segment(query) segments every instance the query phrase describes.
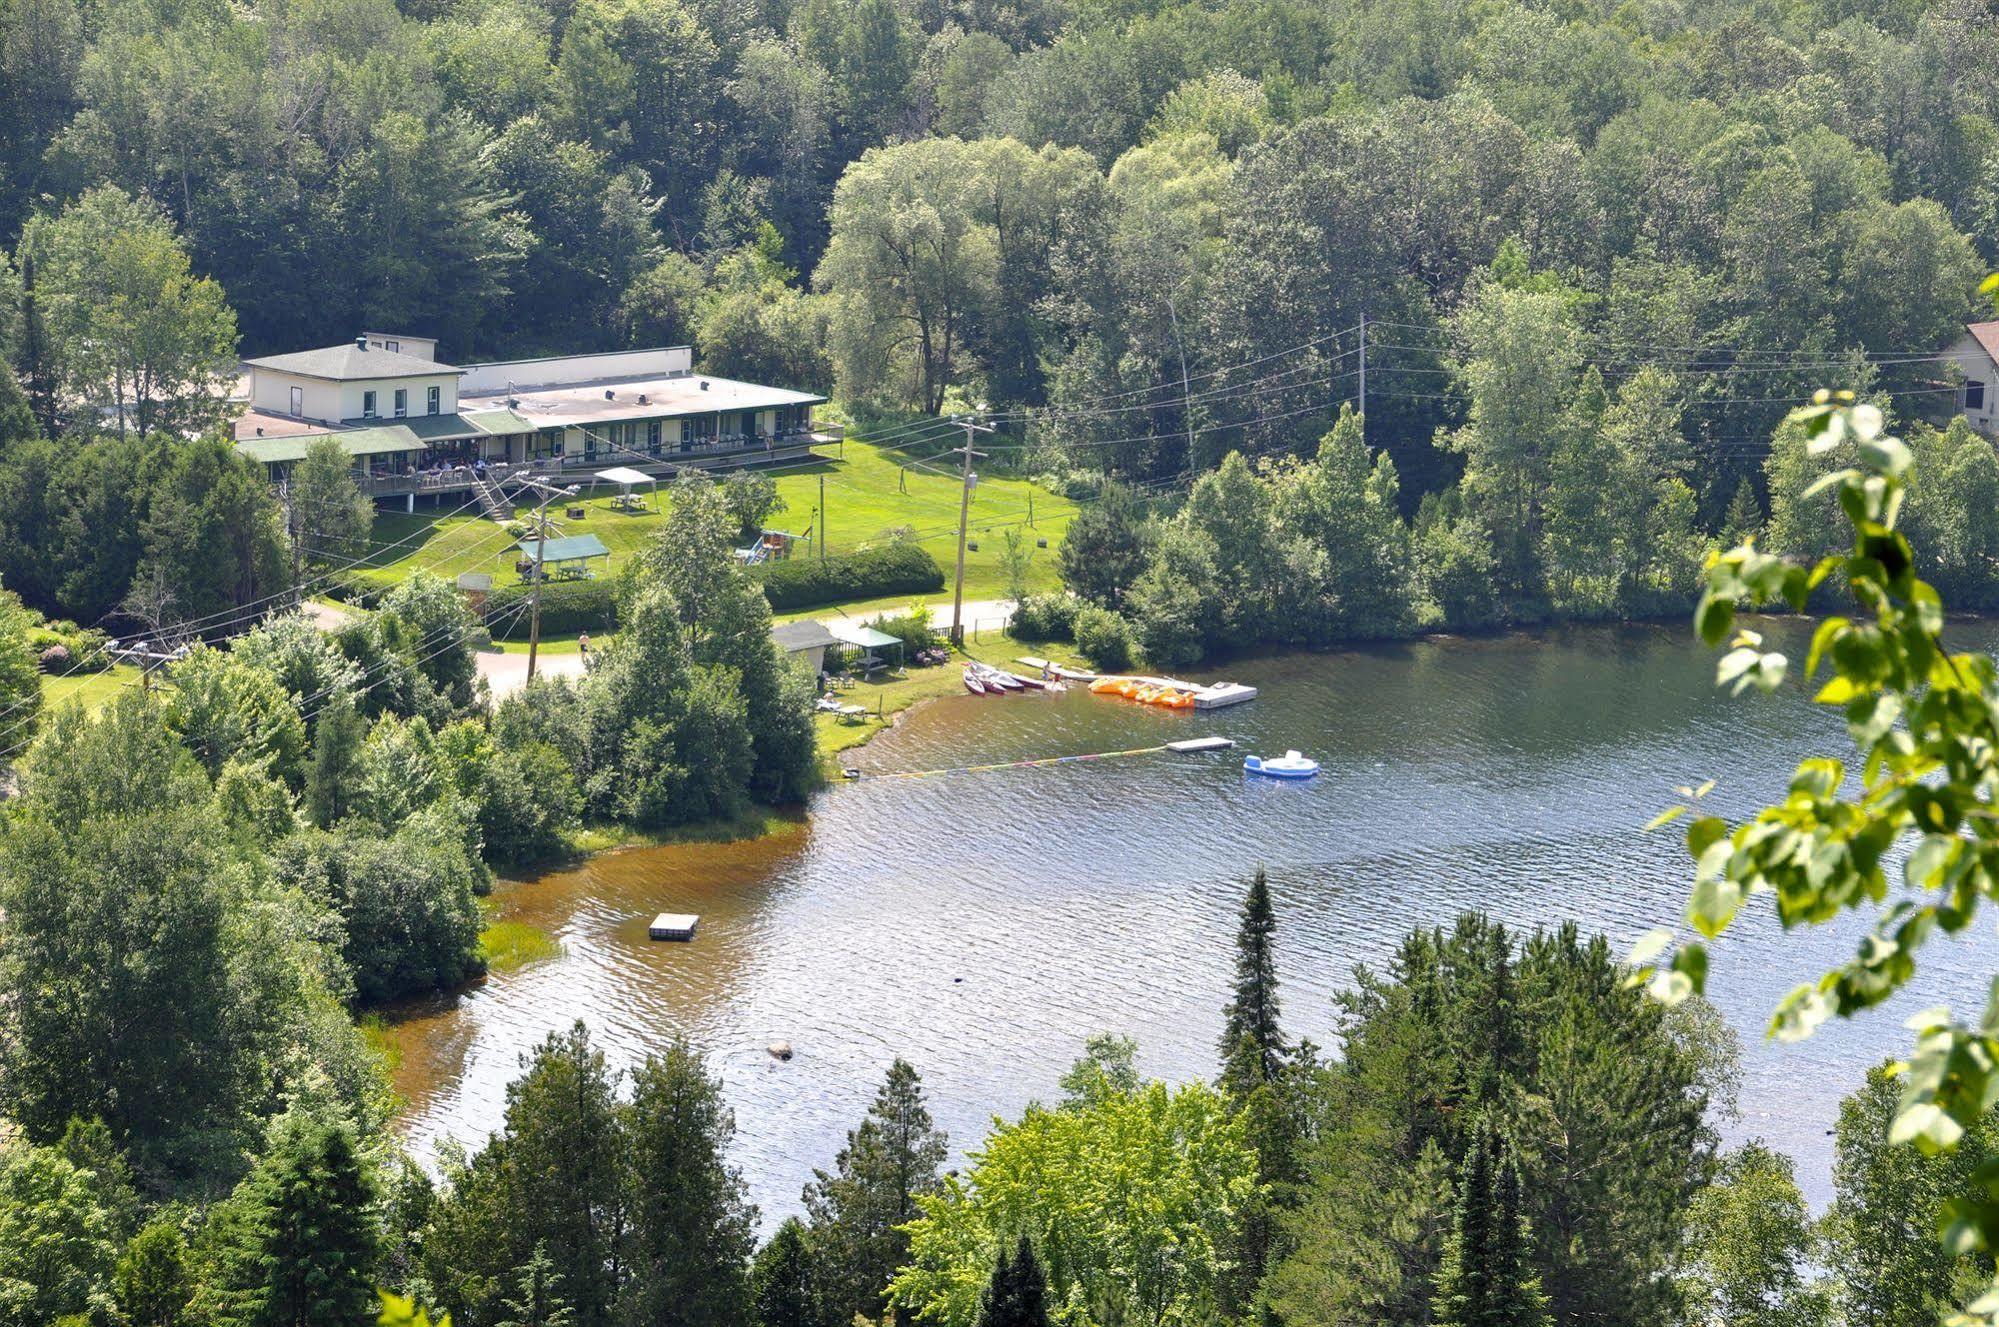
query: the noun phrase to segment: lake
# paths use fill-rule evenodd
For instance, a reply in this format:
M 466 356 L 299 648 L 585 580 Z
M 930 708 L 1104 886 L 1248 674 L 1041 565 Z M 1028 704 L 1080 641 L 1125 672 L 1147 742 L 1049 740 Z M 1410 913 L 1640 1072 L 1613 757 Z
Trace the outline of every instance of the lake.
M 1049 1097 L 1087 1035 L 1108 1028 L 1138 1038 L 1141 1070 L 1170 1079 L 1213 1075 L 1239 899 L 1254 867 L 1267 867 L 1278 908 L 1284 1011 L 1289 1033 L 1329 1042 L 1335 994 L 1358 963 L 1380 964 L 1404 931 L 1480 906 L 1523 928 L 1574 919 L 1624 945 L 1681 914 L 1691 872 L 1676 831 L 1640 832 L 1681 784 L 1716 778 L 1715 806 L 1732 816 L 1777 796 L 1800 755 L 1847 750 L 1839 717 L 1795 696 L 1729 698 L 1712 687 L 1713 658 L 1677 623 L 1430 641 L 1247 661 L 1226 674 L 1262 689 L 1258 701 L 1212 714 L 1168 712 L 1074 689 L 1064 695 L 948 699 L 921 707 L 852 758 L 873 774 L 1142 747 L 1212 732 L 1238 739 L 1238 751 L 1196 756 L 1157 755 L 925 778 L 872 778 L 827 789 L 797 831 L 753 842 L 620 852 L 498 891 L 500 916 L 538 925 L 562 941 L 563 955 L 397 1011 L 407 1135 L 427 1155 L 448 1135 L 475 1145 L 497 1124 L 522 1051 L 580 1017 L 621 1066 L 685 1033 L 723 1077 L 738 1126 L 736 1157 L 767 1220 L 798 1209 L 800 1186 L 831 1160 L 896 1054 L 911 1060 L 956 1151 L 977 1144 L 993 1117 Z M 1988 926 L 1966 941 L 1937 942 L 1917 986 L 1888 1007 L 1789 1047 L 1762 1039 L 1768 1013 L 1784 991 L 1850 952 L 1864 921 L 1783 939 L 1764 902 L 1715 953 L 1709 993 L 1743 1035 L 1741 1116 L 1722 1125 L 1731 1140 L 1758 1135 L 1795 1156 L 1807 1195 L 1826 1202 L 1835 1104 L 1870 1064 L 1906 1047 L 1903 1016 L 1940 1000 L 1971 1008 L 1999 957 Z M 1245 777 L 1240 756 L 1290 747 L 1320 759 L 1324 773 L 1305 785 Z M 649 943 L 645 924 L 661 910 L 702 914 L 694 943 Z M 1999 646 L 1999 623 L 1952 623 L 1955 648 Z M 1801 660 L 1803 624 L 1774 623 L 1770 634 Z M 779 1064 L 765 1048 L 781 1038 L 796 1056 Z

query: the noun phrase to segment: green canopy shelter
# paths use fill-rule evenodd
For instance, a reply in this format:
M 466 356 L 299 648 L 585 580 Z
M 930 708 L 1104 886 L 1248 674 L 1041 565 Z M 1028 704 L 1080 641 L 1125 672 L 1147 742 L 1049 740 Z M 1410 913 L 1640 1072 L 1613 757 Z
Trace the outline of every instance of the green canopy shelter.
M 609 558 L 611 552 L 595 534 L 586 534 L 541 540 L 523 540 L 516 546 L 523 556 L 517 564 L 523 579 L 533 579 L 537 571 L 568 579 L 588 579 L 595 574 L 588 564 L 594 558 Z

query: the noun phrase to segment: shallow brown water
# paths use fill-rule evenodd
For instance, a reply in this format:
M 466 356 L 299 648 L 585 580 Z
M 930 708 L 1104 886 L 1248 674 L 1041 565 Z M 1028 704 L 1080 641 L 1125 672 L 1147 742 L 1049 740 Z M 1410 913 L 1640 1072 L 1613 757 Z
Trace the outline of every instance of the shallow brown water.
M 1794 699 L 1733 701 L 1712 691 L 1712 658 L 1676 627 L 1593 629 L 1272 658 L 1230 670 L 1264 691 L 1256 702 L 1214 716 L 1168 713 L 1075 690 L 1060 697 L 954 698 L 921 708 L 855 758 L 878 773 L 1131 748 L 1213 731 L 1240 739 L 1241 750 L 1191 758 L 1161 755 L 919 779 L 875 779 L 828 789 L 796 831 L 756 842 L 622 852 L 500 891 L 501 914 L 556 935 L 564 954 L 399 1012 L 406 1130 L 425 1153 L 447 1135 L 475 1144 L 497 1123 L 521 1053 L 549 1032 L 582 1017 L 621 1066 L 685 1033 L 721 1072 L 739 1124 L 737 1156 L 767 1217 L 793 1210 L 813 1167 L 827 1165 L 895 1054 L 913 1061 L 957 1147 L 975 1145 L 991 1117 L 1047 1095 L 1087 1034 L 1109 1028 L 1138 1037 L 1143 1070 L 1172 1078 L 1211 1074 L 1242 882 L 1262 862 L 1278 900 L 1286 1021 L 1294 1033 L 1329 1040 L 1334 995 L 1357 962 L 1380 962 L 1405 930 L 1480 905 L 1521 926 L 1575 919 L 1622 944 L 1681 912 L 1688 874 L 1676 837 L 1638 832 L 1680 783 L 1716 776 L 1720 809 L 1737 813 L 1777 794 L 1799 755 L 1845 749 L 1836 718 Z M 1971 999 L 1999 958 L 1990 936 L 1937 949 L 1916 992 L 1859 1024 L 1834 1026 L 1799 1048 L 1762 1042 L 1767 1011 L 1790 985 L 1850 952 L 1860 923 L 1776 944 L 1776 924 L 1759 912 L 1717 954 L 1711 991 L 1746 1043 L 1742 1117 L 1727 1133 L 1763 1136 L 1797 1156 L 1807 1192 L 1824 1200 L 1835 1102 L 1870 1063 L 1902 1047 L 1901 1014 L 1944 998 Z M 1239 756 L 1288 747 L 1317 756 L 1326 772 L 1304 786 L 1245 778 Z M 645 923 L 660 910 L 702 914 L 693 944 L 649 943 Z M 1953 627 L 1959 645 L 1999 643 L 1999 626 Z M 791 1063 L 774 1062 L 764 1047 L 780 1038 L 796 1047 Z

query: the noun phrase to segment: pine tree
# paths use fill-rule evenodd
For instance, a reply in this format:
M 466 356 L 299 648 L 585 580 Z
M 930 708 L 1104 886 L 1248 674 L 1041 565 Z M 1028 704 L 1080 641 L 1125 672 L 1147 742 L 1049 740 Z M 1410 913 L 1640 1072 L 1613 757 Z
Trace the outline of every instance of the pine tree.
M 748 1267 L 754 1247 L 755 1207 L 746 1200 L 740 1173 L 724 1159 L 735 1129 L 717 1080 L 709 1076 L 699 1055 L 683 1040 L 677 1040 L 662 1057 L 651 1057 L 633 1073 L 633 1098 L 625 1114 L 625 1201 L 628 1224 L 625 1247 L 629 1277 L 621 1303 L 622 1320 L 638 1327 L 739 1327 L 749 1310 Z
M 756 1256 L 751 1275 L 755 1322 L 758 1327 L 820 1327 L 824 1321 L 814 1257 L 804 1224 L 797 1217 L 787 1218 Z
M 1474 1131 L 1461 1167 L 1452 1225 L 1436 1280 L 1432 1309 L 1432 1327 L 1544 1327 L 1549 1321 L 1548 1300 L 1531 1265 L 1531 1236 L 1522 1207 L 1521 1175 L 1509 1145 L 1483 1120 Z
M 1048 1327 L 1049 1317 L 1046 1305 L 1047 1288 L 1045 1275 L 1028 1238 L 1022 1235 L 1011 1258 L 1002 1249 L 987 1290 L 981 1302 L 975 1327 Z
M 129 1327 L 178 1327 L 186 1321 L 191 1290 L 186 1243 L 177 1225 L 170 1218 L 160 1217 L 147 1224 L 129 1241 L 116 1267 L 114 1286 L 119 1309 Z
M 1280 1011 L 1273 944 L 1275 929 L 1274 911 L 1264 870 L 1258 868 L 1246 897 L 1238 930 L 1236 972 L 1233 997 L 1226 1010 L 1221 1052 L 1227 1065 L 1224 1084 L 1235 1096 L 1244 1097 L 1259 1083 L 1274 1082 L 1280 1075 L 1288 1057 L 1279 1022 Z M 1245 1041 L 1253 1048 L 1253 1054 L 1241 1051 Z
M 920 1215 L 915 1198 L 936 1188 L 948 1146 L 923 1103 L 920 1078 L 911 1065 L 897 1058 L 862 1125 L 849 1133 L 846 1147 L 837 1156 L 834 1174 L 818 1171 L 804 1193 L 813 1242 L 821 1258 L 823 1294 L 829 1321 L 844 1325 L 857 1315 L 879 1320 L 886 1310 L 886 1286 L 907 1257 L 908 1237 L 899 1228 Z
M 353 1129 L 345 1120 L 317 1118 L 294 1110 L 276 1121 L 266 1153 L 229 1199 L 219 1240 L 219 1304 L 215 1319 L 223 1327 L 295 1327 L 299 1324 L 358 1324 L 372 1320 L 378 1304 L 374 1283 L 380 1241 L 373 1210 L 378 1195 L 358 1151 Z
M 315 729 L 305 795 L 306 808 L 311 821 L 320 828 L 328 827 L 348 814 L 351 788 L 366 730 L 366 722 L 343 694 L 330 703 L 320 718 Z
M 1724 547 L 1729 547 L 1742 542 L 1760 533 L 1763 523 L 1763 515 L 1752 481 L 1745 475 L 1739 482 L 1728 506 L 1722 523 L 1721 538 Z
M 520 1268 L 516 1281 L 516 1295 L 505 1300 L 507 1315 L 497 1327 L 571 1327 L 575 1320 L 574 1310 L 561 1296 L 560 1289 L 562 1278 L 547 1255 L 545 1244 L 538 1242 L 528 1262 Z

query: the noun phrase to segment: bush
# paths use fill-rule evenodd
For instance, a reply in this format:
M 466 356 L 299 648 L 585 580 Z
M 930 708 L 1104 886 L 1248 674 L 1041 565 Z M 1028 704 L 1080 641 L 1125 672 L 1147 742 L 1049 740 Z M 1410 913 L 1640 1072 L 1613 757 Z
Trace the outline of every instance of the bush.
M 617 626 L 617 597 L 615 581 L 607 577 L 594 580 L 553 582 L 543 585 L 541 600 L 541 630 L 544 636 L 585 632 L 609 632 Z M 526 640 L 530 634 L 531 616 L 528 606 L 531 587 L 525 584 L 495 588 L 486 598 L 483 612 L 492 637 L 504 640 Z
M 919 651 L 932 648 L 942 643 L 943 638 L 933 627 L 928 607 L 919 602 L 898 615 L 884 615 L 866 623 L 869 628 L 894 637 L 903 642 L 905 659 Z
M 103 651 L 108 639 L 103 631 L 84 628 L 66 620 L 53 620 L 33 625 L 26 633 L 28 645 L 40 660 L 43 671 L 70 673 L 90 673 L 102 671 L 110 666 L 111 660 Z M 63 653 L 52 661 L 52 655 L 58 650 Z
M 765 594 L 774 610 L 787 611 L 850 600 L 931 593 L 942 590 L 945 576 L 933 557 L 915 543 L 900 541 L 823 561 L 805 558 L 768 564 L 761 577 Z
M 1065 641 L 1074 639 L 1076 615 L 1082 606 L 1077 599 L 1065 592 L 1027 596 L 1019 601 L 1010 623 L 1011 632 L 1016 638 L 1029 641 Z
M 1100 671 L 1117 671 L 1131 666 L 1134 649 L 1134 639 L 1131 625 L 1115 612 L 1095 605 L 1079 608 L 1074 617 L 1074 637 L 1078 648 Z

